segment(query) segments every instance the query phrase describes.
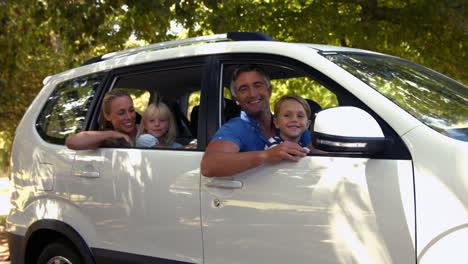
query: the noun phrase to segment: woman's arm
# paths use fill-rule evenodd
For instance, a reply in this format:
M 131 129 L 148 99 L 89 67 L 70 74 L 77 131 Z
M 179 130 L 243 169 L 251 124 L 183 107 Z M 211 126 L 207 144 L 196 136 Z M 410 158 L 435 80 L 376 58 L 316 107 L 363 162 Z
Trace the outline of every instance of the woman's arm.
M 65 143 L 68 148 L 76 150 L 96 149 L 98 147 L 106 140 L 111 139 L 117 139 L 122 138 L 131 144 L 131 140 L 128 135 L 114 130 L 108 130 L 106 131 L 84 131 L 74 135 L 67 137 Z

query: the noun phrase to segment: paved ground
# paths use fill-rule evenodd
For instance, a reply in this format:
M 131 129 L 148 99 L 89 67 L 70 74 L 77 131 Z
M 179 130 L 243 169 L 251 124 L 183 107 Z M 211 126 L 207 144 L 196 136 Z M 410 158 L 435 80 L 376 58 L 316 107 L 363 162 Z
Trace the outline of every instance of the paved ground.
M 4 232 L 4 227 L 0 227 L 0 264 L 5 264 L 9 263 L 9 252 L 8 248 L 6 232 Z
M 3 218 L 7 215 L 10 208 L 9 197 L 9 192 L 10 188 L 8 182 L 8 178 L 0 178 L 0 218 L 4 219 Z M 7 235 L 5 231 L 5 227 L 2 225 L 0 225 L 0 264 L 4 264 L 11 263 L 7 260 L 9 260 L 9 253 L 7 241 Z

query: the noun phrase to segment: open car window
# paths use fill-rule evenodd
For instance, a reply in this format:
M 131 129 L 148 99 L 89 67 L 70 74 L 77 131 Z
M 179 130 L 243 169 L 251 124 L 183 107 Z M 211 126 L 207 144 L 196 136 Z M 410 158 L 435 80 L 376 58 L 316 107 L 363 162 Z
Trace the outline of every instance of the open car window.
M 300 96 L 308 102 L 313 114 L 324 108 L 339 106 L 338 97 L 333 92 L 324 85 L 318 81 L 310 74 L 302 70 L 294 68 L 288 65 L 256 62 L 254 64 L 263 69 L 271 77 L 272 95 L 270 99 L 270 107 L 273 114 L 275 103 L 283 96 L 289 94 L 295 94 Z M 233 71 L 242 64 L 250 64 L 249 60 L 244 62 L 228 63 L 223 64 L 223 91 L 225 107 L 230 105 L 232 100 L 232 96 L 229 90 L 231 80 Z M 234 106 L 223 111 L 224 115 L 221 119 L 223 123 L 233 117 L 233 115 L 238 116 L 235 111 L 240 112 L 240 109 L 233 110 Z
M 173 114 L 175 120 L 176 134 L 175 142 L 182 144 L 176 149 L 197 149 L 197 126 L 192 113 L 195 106 L 199 104 L 199 97 L 201 86 L 202 70 L 202 66 L 189 66 L 185 67 L 177 67 L 138 71 L 115 75 L 111 89 L 122 89 L 128 92 L 132 97 L 137 115 L 137 125 L 139 125 L 142 117 L 146 109 L 151 103 L 164 102 Z

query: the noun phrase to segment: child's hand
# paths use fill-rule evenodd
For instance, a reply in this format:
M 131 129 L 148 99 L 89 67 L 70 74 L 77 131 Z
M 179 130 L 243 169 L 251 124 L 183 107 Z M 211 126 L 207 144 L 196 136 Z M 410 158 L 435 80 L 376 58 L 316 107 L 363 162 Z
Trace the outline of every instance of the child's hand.
M 138 146 L 151 147 L 155 147 L 157 146 L 159 142 L 157 138 L 149 134 L 143 134 L 136 139 L 136 145 Z

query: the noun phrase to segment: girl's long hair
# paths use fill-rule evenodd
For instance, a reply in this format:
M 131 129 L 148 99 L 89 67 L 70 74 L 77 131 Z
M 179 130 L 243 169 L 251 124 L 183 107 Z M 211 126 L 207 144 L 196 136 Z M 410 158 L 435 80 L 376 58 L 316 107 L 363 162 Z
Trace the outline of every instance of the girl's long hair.
M 169 127 L 167 133 L 162 136 L 158 139 L 161 145 L 169 146 L 175 141 L 177 133 L 174 115 L 166 104 L 162 102 L 154 103 L 149 105 L 143 113 L 139 131 L 137 137 L 143 134 L 148 133 L 144 125 L 147 120 L 157 115 L 162 115 L 163 118 L 167 118 L 169 121 Z

